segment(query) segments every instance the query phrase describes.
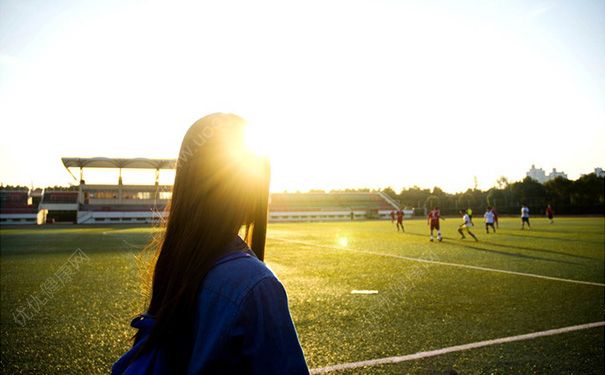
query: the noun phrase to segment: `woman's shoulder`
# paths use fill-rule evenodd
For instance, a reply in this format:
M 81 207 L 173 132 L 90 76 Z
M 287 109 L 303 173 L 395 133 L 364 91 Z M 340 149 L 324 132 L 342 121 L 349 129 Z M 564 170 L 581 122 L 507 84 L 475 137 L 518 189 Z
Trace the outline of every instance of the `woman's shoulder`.
M 227 256 L 227 259 L 221 260 L 212 268 L 208 274 L 208 278 L 216 278 L 227 281 L 238 280 L 247 283 L 254 283 L 266 277 L 275 277 L 272 271 L 250 251 L 243 251 L 235 254 L 231 254 Z M 250 280 L 247 282 L 244 280 Z
M 212 296 L 226 299 L 236 304 L 240 304 L 247 294 L 259 284 L 264 281 L 272 281 L 279 283 L 274 273 L 250 251 L 240 251 L 230 254 L 218 261 L 214 267 L 209 271 L 204 280 L 200 291 L 202 295 Z

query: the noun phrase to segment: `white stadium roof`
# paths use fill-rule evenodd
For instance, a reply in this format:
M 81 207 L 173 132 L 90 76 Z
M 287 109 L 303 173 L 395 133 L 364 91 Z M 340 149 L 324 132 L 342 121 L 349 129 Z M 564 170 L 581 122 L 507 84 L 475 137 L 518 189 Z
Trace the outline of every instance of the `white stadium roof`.
M 177 159 L 161 159 L 139 158 L 108 158 L 104 157 L 84 158 L 65 157 L 61 159 L 66 168 L 122 168 L 145 169 L 175 169 L 176 165 Z

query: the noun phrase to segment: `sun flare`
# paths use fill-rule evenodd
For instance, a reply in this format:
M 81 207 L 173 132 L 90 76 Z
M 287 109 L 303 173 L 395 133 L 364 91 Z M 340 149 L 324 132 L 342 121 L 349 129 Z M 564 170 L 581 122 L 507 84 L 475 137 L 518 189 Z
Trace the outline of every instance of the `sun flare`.
M 338 242 L 339 246 L 343 247 L 347 247 L 348 245 L 348 238 L 346 237 L 340 237 L 338 240 Z
M 246 147 L 255 154 L 270 158 L 274 155 L 275 151 L 272 146 L 275 142 L 274 133 L 269 125 L 260 125 L 256 123 L 248 123 L 245 129 L 245 135 L 244 133 Z

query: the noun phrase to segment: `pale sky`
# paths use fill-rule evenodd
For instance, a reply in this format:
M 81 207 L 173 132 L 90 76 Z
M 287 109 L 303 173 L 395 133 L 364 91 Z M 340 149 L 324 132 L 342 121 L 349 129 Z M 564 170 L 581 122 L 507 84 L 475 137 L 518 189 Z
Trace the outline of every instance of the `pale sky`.
M 262 150 L 272 158 L 273 170 L 272 191 L 303 191 L 314 188 L 438 186 L 453 193 L 471 187 L 475 175 L 481 188 L 490 188 L 501 175 L 520 180 L 532 163 L 549 171 L 553 166 L 575 178 L 605 164 L 605 1 L 350 1 L 144 1 L 63 1 L 0 0 L 0 183 L 45 186 L 75 183 L 60 163 L 61 156 L 152 157 L 175 158 L 185 130 L 199 117 L 217 111 L 237 113 L 250 121 L 252 134 L 263 135 Z M 87 175 L 88 183 L 116 183 L 117 171 Z M 125 183 L 141 182 L 139 175 L 125 173 Z M 152 171 L 143 182 L 153 184 Z

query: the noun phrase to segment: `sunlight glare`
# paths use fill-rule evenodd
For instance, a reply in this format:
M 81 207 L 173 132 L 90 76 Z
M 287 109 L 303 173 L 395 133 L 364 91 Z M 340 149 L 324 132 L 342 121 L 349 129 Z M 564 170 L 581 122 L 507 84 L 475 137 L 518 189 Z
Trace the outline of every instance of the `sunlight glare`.
M 245 143 L 247 148 L 255 154 L 266 157 L 271 158 L 272 154 L 272 145 L 276 142 L 271 136 L 275 133 L 267 126 L 260 126 L 254 123 L 248 123 L 245 129 Z

